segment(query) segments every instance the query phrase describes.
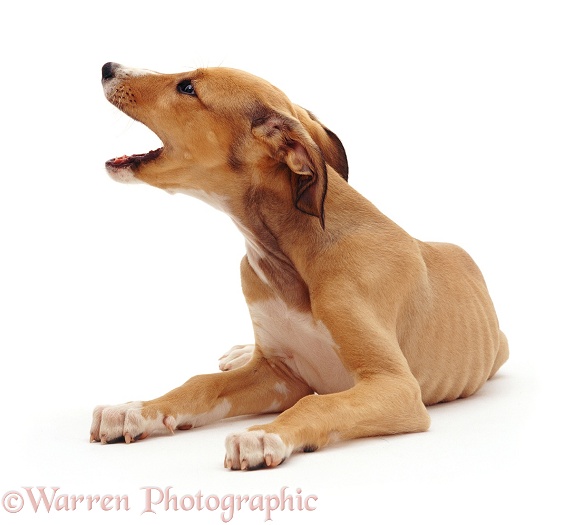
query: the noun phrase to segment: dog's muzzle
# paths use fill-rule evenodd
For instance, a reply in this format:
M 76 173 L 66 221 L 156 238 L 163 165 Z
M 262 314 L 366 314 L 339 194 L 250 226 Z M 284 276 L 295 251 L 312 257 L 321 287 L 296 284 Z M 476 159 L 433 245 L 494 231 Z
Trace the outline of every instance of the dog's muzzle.
M 102 68 L 102 83 L 104 83 L 111 79 L 115 77 L 116 71 L 120 69 L 120 64 L 113 62 L 109 62 L 104 64 Z

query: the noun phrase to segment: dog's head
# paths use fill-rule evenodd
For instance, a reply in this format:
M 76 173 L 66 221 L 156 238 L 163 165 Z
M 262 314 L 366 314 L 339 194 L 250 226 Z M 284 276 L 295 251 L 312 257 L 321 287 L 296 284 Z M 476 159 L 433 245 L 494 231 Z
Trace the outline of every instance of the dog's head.
M 294 104 L 279 90 L 264 80 L 244 72 L 227 68 L 206 68 L 179 74 L 164 74 L 128 68 L 108 62 L 102 69 L 102 81 L 107 99 L 125 113 L 149 127 L 162 141 L 163 147 L 145 154 L 123 156 L 106 161 L 107 170 L 114 179 L 125 182 L 142 181 L 172 192 L 187 192 L 217 202 L 233 199 L 254 187 L 263 186 L 278 191 L 288 191 L 292 203 L 299 211 L 318 217 L 324 226 L 324 203 L 327 187 L 327 177 L 331 168 L 346 180 L 348 176 L 348 165 L 344 149 L 338 137 L 324 126 L 309 112 Z

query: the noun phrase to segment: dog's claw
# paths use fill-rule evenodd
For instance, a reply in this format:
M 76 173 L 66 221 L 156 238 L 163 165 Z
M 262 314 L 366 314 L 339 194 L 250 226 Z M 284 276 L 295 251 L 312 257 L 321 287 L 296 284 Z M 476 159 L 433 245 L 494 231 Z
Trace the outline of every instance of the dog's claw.
M 274 433 L 267 433 L 263 430 L 257 429 L 234 434 L 227 437 L 226 442 L 226 458 L 225 465 L 234 470 L 245 470 L 250 471 L 265 468 L 273 468 L 279 466 L 292 453 L 292 447 L 286 446 L 279 435 Z
M 113 406 L 98 406 L 94 411 L 92 425 L 90 431 L 90 441 L 98 441 L 103 444 L 122 443 L 129 444 L 146 438 L 154 432 L 165 430 L 172 432 L 176 426 L 175 418 L 170 416 L 147 419 L 141 414 L 142 402 L 132 402 Z
M 174 434 L 174 430 L 176 427 L 176 421 L 174 417 L 172 416 L 168 416 L 164 417 L 163 422 L 164 426 L 169 430 L 171 434 Z

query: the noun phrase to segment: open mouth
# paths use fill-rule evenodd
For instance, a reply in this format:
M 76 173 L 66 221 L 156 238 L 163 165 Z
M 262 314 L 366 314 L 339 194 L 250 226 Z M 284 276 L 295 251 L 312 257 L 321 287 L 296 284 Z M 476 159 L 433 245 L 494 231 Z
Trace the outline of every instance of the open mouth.
M 106 163 L 106 168 L 115 170 L 120 169 L 132 168 L 132 170 L 136 169 L 140 165 L 149 162 L 159 157 L 163 150 L 163 147 L 153 150 L 152 150 L 147 153 L 141 154 L 136 154 L 128 156 L 126 155 L 108 160 Z

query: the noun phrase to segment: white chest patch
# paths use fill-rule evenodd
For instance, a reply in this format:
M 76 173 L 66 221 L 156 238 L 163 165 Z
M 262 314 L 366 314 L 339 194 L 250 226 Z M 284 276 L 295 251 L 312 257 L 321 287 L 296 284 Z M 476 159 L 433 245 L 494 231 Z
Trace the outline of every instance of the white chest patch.
M 252 303 L 249 307 L 256 334 L 256 341 L 266 358 L 279 359 L 318 393 L 323 394 L 332 393 L 346 390 L 354 386 L 354 378 L 344 367 L 335 351 L 336 344 L 327 328 L 322 321 L 315 321 L 311 314 L 290 309 L 286 303 L 278 298 Z
M 172 194 L 180 193 L 186 195 L 196 198 L 223 212 L 229 214 L 228 197 L 200 189 L 184 189 L 179 188 L 175 189 L 166 189 L 167 193 Z

